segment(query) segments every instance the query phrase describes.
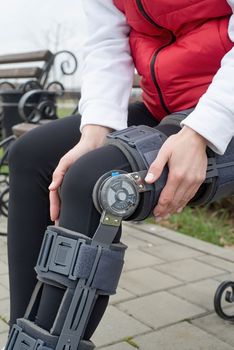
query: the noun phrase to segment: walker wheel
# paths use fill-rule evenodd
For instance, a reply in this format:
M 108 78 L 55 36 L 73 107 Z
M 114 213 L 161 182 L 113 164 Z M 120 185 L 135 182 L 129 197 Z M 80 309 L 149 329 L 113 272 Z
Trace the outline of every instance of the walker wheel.
M 223 281 L 225 282 L 221 283 L 217 290 L 215 294 L 214 301 L 214 307 L 217 314 L 223 319 L 234 323 L 234 314 L 232 315 L 225 312 L 224 313 L 223 306 L 228 303 L 230 303 L 228 304 L 234 303 L 234 281 Z

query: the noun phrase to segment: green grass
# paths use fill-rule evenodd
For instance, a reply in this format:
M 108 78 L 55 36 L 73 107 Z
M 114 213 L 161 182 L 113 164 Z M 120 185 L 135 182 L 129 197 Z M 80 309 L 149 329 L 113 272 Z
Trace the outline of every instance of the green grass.
M 68 116 L 69 116 L 72 114 L 73 110 L 70 108 L 60 108 L 57 110 L 58 118 L 62 118 Z
M 9 174 L 9 170 L 8 165 L 3 165 L 1 168 L 1 173 L 4 174 Z M 2 149 L 4 148 L 0 148 L 0 158 L 2 158 L 4 150 Z
M 193 209 L 188 207 L 184 209 L 182 213 L 171 216 L 168 220 L 164 220 L 160 222 L 160 225 L 173 229 L 190 236 L 221 246 L 234 246 L 234 225 L 233 214 L 229 212 L 229 208 L 223 207 L 221 202 L 221 206 L 213 206 Z M 154 219 L 150 218 L 149 222 L 154 222 Z
M 128 343 L 129 345 L 136 349 L 140 349 L 139 345 L 134 341 L 132 337 L 128 337 L 124 339 L 124 342 Z

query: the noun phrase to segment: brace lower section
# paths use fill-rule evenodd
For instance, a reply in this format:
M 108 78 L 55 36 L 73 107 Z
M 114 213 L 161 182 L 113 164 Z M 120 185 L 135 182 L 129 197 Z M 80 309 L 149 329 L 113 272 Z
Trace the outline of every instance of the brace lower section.
M 81 234 L 55 226 L 49 226 L 46 232 L 37 263 L 36 270 L 39 281 L 35 289 L 28 307 L 24 318 L 17 320 L 17 324 L 12 327 L 5 350 L 92 350 L 95 346 L 91 341 L 83 340 L 83 336 L 93 308 L 99 294 L 110 295 L 115 293 L 121 273 L 124 261 L 124 254 L 127 247 L 121 243 L 108 245 L 93 240 Z M 51 329 L 47 331 L 36 325 L 34 321 L 35 315 L 35 306 L 40 296 L 40 291 L 44 283 L 53 285 L 64 290 L 64 295 L 60 306 Z

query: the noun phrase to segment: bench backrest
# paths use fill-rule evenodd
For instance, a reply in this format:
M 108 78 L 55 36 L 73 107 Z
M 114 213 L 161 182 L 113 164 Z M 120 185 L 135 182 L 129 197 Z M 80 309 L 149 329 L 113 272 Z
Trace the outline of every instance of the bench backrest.
M 53 63 L 54 59 L 54 54 L 48 50 L 40 51 L 15 54 L 0 55 L 0 65 L 7 65 L 7 68 L 0 68 L 0 79 L 15 79 L 26 78 L 35 79 L 43 86 L 46 82 L 49 71 Z M 19 67 L 16 65 L 20 63 L 30 64 L 27 66 Z M 39 66 L 34 66 L 37 61 Z

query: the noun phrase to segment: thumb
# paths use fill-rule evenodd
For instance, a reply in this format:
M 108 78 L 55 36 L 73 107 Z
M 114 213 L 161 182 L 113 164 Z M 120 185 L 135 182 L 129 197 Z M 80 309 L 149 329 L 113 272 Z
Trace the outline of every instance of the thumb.
M 166 147 L 162 147 L 159 152 L 156 158 L 149 168 L 146 176 L 145 181 L 150 184 L 155 182 L 161 175 L 165 166 L 167 163 L 169 159 L 170 155 L 168 150 Z

